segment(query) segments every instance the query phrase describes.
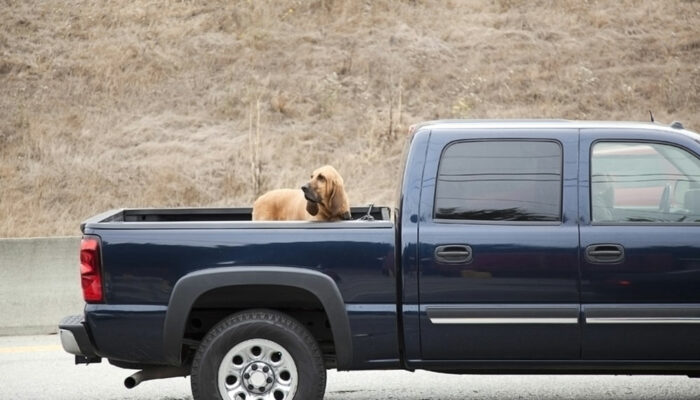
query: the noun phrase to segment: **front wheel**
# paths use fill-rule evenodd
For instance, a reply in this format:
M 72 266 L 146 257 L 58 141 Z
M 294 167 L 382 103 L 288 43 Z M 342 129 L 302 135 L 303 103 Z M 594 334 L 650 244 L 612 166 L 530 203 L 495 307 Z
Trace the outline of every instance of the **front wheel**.
M 209 331 L 198 348 L 192 365 L 191 380 L 192 391 L 195 400 L 300 400 L 321 400 L 325 391 L 326 375 L 321 352 L 316 341 L 307 329 L 298 322 L 285 314 L 270 310 L 255 310 L 238 313 L 226 318 Z

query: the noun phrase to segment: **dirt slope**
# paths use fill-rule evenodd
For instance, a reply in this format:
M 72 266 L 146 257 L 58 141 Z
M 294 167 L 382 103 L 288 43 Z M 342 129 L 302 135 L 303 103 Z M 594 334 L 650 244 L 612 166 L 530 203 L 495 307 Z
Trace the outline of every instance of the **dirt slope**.
M 292 1 L 212 1 L 0 0 L 0 236 L 73 235 L 82 219 L 113 207 L 248 206 L 260 190 L 301 185 L 315 167 L 330 162 L 344 175 L 352 204 L 391 204 L 399 176 L 397 169 L 407 125 L 423 120 L 441 118 L 548 118 L 646 120 L 651 109 L 659 121 L 682 120 L 689 129 L 700 130 L 700 2 L 687 0 L 609 1 L 582 0 L 362 1 L 342 0 Z M 255 178 L 251 164 L 256 160 L 261 173 Z M 248 137 L 259 133 L 259 147 Z

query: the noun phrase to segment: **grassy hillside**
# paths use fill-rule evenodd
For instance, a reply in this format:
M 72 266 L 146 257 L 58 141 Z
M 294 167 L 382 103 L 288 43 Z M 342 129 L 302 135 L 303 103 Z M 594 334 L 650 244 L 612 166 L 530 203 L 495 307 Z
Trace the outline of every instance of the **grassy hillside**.
M 688 128 L 700 131 L 700 2 L 696 0 L 597 1 L 593 0 L 453 0 L 355 1 L 351 0 L 215 1 L 0 0 L 0 236 L 79 235 L 78 222 L 98 212 L 118 207 L 248 206 L 260 190 L 301 185 L 315 167 L 330 162 L 344 175 L 352 204 L 390 204 L 399 175 L 397 169 L 407 125 L 423 120 L 441 118 L 545 118 L 647 120 L 650 109 L 659 121 L 682 120 Z M 254 174 L 252 164 L 258 164 L 260 173 Z

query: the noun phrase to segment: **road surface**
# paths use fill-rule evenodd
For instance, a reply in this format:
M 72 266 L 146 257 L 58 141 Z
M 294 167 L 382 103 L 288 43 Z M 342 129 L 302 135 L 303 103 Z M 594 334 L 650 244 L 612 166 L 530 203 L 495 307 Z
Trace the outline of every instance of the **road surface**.
M 424 372 L 385 371 L 338 372 L 329 370 L 326 400 L 376 400 L 385 399 L 418 400 L 549 400 L 560 399 L 700 400 L 700 379 L 691 379 L 684 376 L 515 376 L 453 375 Z M 123 380 L 135 371 L 119 369 L 105 362 L 88 366 L 73 364 L 73 358 L 61 350 L 58 336 L 47 336 L 0 337 L 0 399 L 7 400 L 191 400 L 189 378 L 176 378 L 145 382 L 131 390 L 123 388 Z

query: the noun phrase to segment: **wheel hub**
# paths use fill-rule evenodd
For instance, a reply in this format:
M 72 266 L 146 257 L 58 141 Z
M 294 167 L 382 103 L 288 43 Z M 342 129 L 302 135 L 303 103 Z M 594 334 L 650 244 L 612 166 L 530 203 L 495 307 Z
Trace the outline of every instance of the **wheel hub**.
M 243 380 L 244 385 L 250 392 L 260 394 L 268 392 L 272 387 L 275 380 L 274 370 L 266 362 L 253 362 L 244 369 Z
M 296 364 L 290 353 L 283 347 L 275 342 L 260 338 L 254 338 L 238 343 L 230 350 L 226 354 L 221 361 L 218 372 L 218 382 L 221 398 L 227 400 L 292 400 L 296 392 L 298 381 L 298 374 Z

